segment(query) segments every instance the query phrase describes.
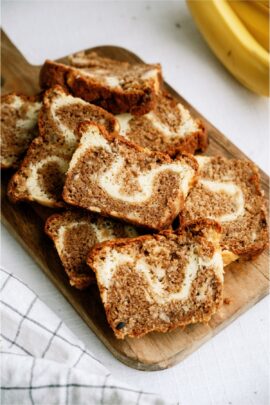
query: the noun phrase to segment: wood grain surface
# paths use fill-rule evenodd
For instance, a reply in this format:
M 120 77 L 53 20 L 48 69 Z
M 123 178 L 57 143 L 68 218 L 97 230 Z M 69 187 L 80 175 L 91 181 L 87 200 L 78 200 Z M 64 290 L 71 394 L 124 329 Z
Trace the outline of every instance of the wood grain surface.
M 52 243 L 43 232 L 44 220 L 56 210 L 35 205 L 25 204 L 11 205 L 6 196 L 6 186 L 12 172 L 8 170 L 2 174 L 1 189 L 2 221 L 11 233 L 24 247 L 93 331 L 110 351 L 121 361 L 131 367 L 143 370 L 157 370 L 169 367 L 182 360 L 261 299 L 268 293 L 269 283 L 268 269 L 269 257 L 266 251 L 253 261 L 241 263 L 233 263 L 226 269 L 224 297 L 228 299 L 229 304 L 224 304 L 208 324 L 196 324 L 164 334 L 158 333 L 152 333 L 140 339 L 133 339 L 117 340 L 108 326 L 96 285 L 81 292 L 71 287 Z M 13 91 L 30 95 L 39 92 L 38 79 L 40 67 L 30 65 L 13 45 L 5 34 L 1 32 L 2 39 L 1 43 L 2 71 L 1 81 L 3 94 Z M 202 117 L 198 112 L 170 87 L 166 85 L 169 91 L 173 94 L 197 116 L 204 119 L 210 138 L 210 145 L 207 151 L 207 155 L 222 155 L 227 157 L 246 158 L 244 154 L 213 126 Z M 132 62 L 140 60 L 137 56 L 125 49 L 111 46 L 104 46 L 94 48 L 99 54 L 119 60 Z M 261 172 L 262 186 L 267 197 L 269 193 L 269 181 L 265 173 Z

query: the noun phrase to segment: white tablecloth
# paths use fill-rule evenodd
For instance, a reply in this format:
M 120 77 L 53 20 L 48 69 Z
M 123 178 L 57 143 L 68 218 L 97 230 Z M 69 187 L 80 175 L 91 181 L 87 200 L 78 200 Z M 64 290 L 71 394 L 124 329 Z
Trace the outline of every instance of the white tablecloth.
M 90 404 L 111 405 L 169 405 L 168 402 L 152 393 L 128 386 L 121 381 L 116 380 L 102 364 L 66 326 L 61 319 L 42 302 L 34 292 L 27 285 L 12 274 L 0 269 L 1 313 L 1 344 L 0 348 L 1 360 L 1 405 L 29 405 L 86 405 Z
M 31 63 L 40 64 L 46 58 L 56 58 L 78 50 L 104 44 L 111 44 L 127 47 L 149 62 L 161 62 L 166 80 L 262 168 L 267 172 L 269 159 L 268 120 L 268 101 L 249 92 L 230 76 L 204 43 L 191 18 L 184 1 L 173 2 L 169 1 L 106 1 L 4 1 L 2 9 L 2 25 L 12 40 Z M 5 269 L 13 272 L 32 287 L 46 304 L 54 311 L 118 379 L 131 385 L 166 395 L 167 399 L 185 405 L 250 405 L 266 405 L 269 401 L 268 383 L 269 375 L 269 299 L 265 298 L 223 331 L 177 366 L 160 372 L 142 372 L 131 369 L 117 361 L 100 342 L 27 254 L 3 227 L 2 236 L 2 264 Z

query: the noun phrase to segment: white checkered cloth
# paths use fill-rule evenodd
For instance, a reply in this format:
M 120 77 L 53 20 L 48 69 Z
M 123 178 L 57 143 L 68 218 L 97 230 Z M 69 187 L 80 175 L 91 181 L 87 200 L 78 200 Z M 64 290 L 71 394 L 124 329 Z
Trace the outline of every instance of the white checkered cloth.
M 1 293 L 1 370 L 1 404 L 43 404 L 50 405 L 54 404 L 77 405 L 85 404 L 130 405 L 158 405 L 165 404 L 165 401 L 159 398 L 154 394 L 131 388 L 113 378 L 105 367 L 86 349 L 83 343 L 79 341 L 63 323 L 37 296 L 28 286 L 11 274 L 0 269 Z

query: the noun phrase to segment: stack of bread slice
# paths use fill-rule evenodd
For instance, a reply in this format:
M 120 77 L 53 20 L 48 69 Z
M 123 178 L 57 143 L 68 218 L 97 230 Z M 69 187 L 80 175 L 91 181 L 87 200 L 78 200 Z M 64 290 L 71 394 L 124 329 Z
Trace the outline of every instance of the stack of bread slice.
M 166 332 L 180 326 L 198 322 L 208 322 L 223 302 L 224 267 L 236 259 L 248 260 L 262 252 L 268 241 L 265 204 L 257 167 L 248 161 L 198 155 L 207 150 L 208 138 L 203 122 L 195 117 L 183 104 L 165 91 L 160 64 L 152 64 L 119 62 L 97 54 L 81 52 L 70 57 L 67 63 L 45 62 L 40 73 L 40 85 L 45 92 L 34 98 L 12 94 L 2 97 L 2 138 L 1 165 L 3 169 L 17 168 L 9 181 L 8 192 L 11 203 L 34 202 L 51 208 L 52 213 L 46 220 L 45 231 L 52 240 L 71 285 L 82 290 L 93 283 L 97 284 L 108 321 L 117 338 L 140 337 L 152 331 Z

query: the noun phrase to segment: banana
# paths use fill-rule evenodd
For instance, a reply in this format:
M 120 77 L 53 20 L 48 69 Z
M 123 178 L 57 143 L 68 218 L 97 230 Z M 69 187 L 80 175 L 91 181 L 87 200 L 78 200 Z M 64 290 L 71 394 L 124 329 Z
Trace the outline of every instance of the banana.
M 262 1 L 254 1 L 254 3 L 256 6 L 257 7 L 264 11 L 264 12 L 268 12 L 269 13 L 270 8 L 269 1 L 265 1 L 261 0 Z
M 244 1 L 246 0 L 238 1 L 230 0 L 230 5 L 240 19 L 244 24 L 248 30 L 261 45 L 269 52 L 269 10 L 264 4 L 257 1 Z
M 212 50 L 229 71 L 245 86 L 254 92 L 261 95 L 269 96 L 269 54 L 251 34 L 236 14 L 227 0 L 187 0 L 188 5 L 192 15 L 199 29 Z
M 259 5 L 262 5 L 263 7 L 268 8 L 268 10 L 270 9 L 269 0 L 260 0 L 255 2 Z

